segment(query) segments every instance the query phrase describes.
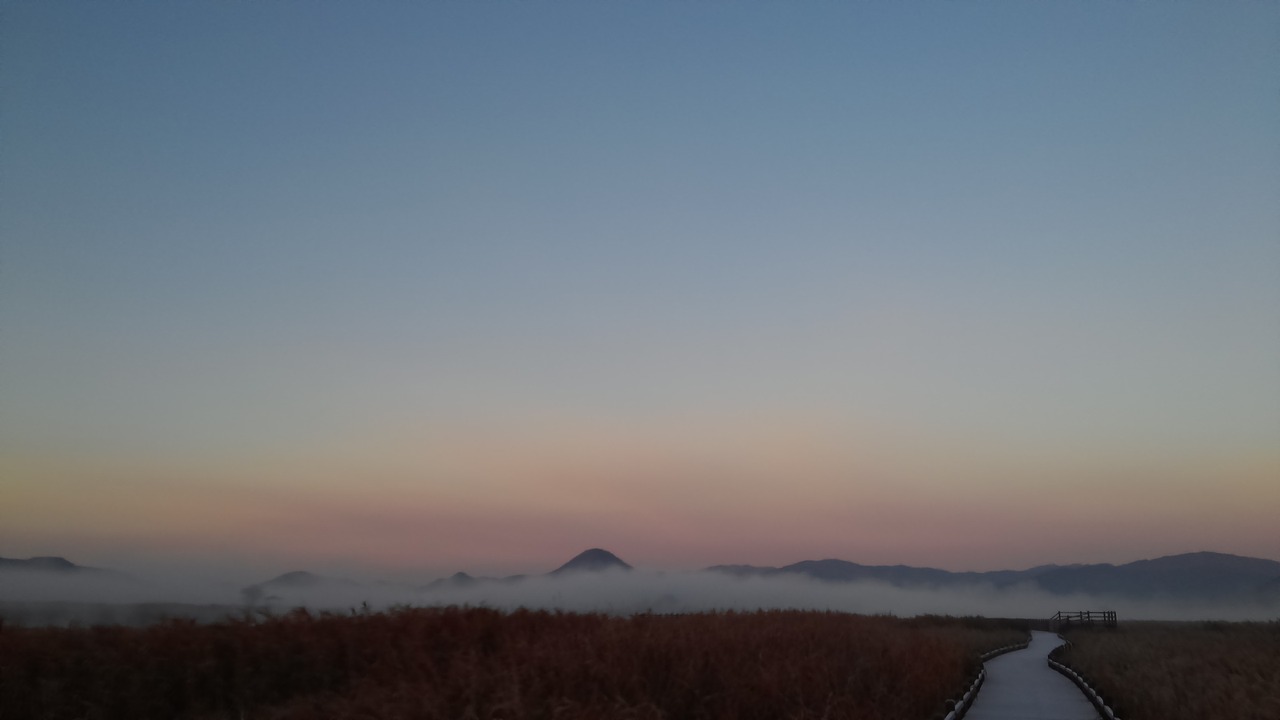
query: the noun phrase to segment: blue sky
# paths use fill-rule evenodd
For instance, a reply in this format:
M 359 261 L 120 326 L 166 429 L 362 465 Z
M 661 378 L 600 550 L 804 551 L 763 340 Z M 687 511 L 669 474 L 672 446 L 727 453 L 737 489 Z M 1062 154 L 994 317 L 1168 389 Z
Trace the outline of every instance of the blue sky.
M 1083 457 L 1155 478 L 1175 459 L 1262 505 L 1280 500 L 1259 481 L 1279 469 L 1280 400 L 1280 9 L 1273 3 L 127 3 L 4 2 L 0 49 L 0 253 L 0 444 L 27 488 L 41 463 L 156 460 L 250 483 L 263 458 L 287 466 L 358 438 L 458 432 L 505 442 L 551 428 L 605 427 L 655 439 L 674 426 L 690 437 L 814 428 L 835 445 L 882 434 L 943 466 L 982 476 L 986 457 L 1026 456 L 1046 465 Z M 1219 549 L 1280 555 L 1280 546 L 1228 538 Z M 99 482 L 89 470 L 61 470 L 67 492 Z M 1179 546 L 1175 518 L 1135 506 L 1168 532 L 1168 547 Z M 438 481 L 434 458 L 420 458 L 414 475 L 428 488 Z M 23 549 L 37 544 L 19 531 L 4 541 Z M 394 504 L 396 491 L 373 482 L 371 492 Z M 574 449 L 544 448 L 569 463 Z

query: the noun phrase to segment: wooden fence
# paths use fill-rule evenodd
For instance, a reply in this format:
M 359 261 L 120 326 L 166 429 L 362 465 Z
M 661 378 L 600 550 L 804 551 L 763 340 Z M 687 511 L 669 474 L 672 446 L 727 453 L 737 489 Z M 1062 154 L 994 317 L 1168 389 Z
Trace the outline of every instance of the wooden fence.
M 1117 613 L 1113 611 L 1078 611 L 1074 612 L 1060 611 L 1049 619 L 1050 629 L 1053 633 L 1078 625 L 1101 625 L 1105 627 L 1114 628 L 1117 624 Z

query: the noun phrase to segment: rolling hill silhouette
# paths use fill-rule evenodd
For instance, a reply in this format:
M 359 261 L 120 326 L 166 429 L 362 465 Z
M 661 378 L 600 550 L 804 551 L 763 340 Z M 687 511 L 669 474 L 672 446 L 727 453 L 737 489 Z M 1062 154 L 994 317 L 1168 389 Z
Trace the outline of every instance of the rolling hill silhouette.
M 790 575 L 800 575 L 827 582 L 877 581 L 900 587 L 942 588 L 983 583 L 1003 588 L 1018 585 L 1037 588 L 1058 595 L 1084 594 L 1146 599 L 1165 598 L 1214 601 L 1233 599 L 1257 599 L 1273 596 L 1280 585 L 1280 562 L 1213 552 L 1197 552 L 1115 565 L 1111 564 L 1047 565 L 1018 571 L 960 572 L 905 566 L 869 566 L 841 560 L 804 561 L 780 567 L 760 567 L 748 565 L 715 565 L 706 570 L 740 577 Z
M 632 570 L 631 566 L 609 551 L 598 548 L 593 548 L 582 552 L 549 574 L 554 576 L 568 573 L 591 572 L 599 572 L 609 570 Z
M 98 579 L 125 582 L 136 582 L 132 576 L 116 570 L 78 565 L 62 557 L 54 556 L 38 556 L 26 559 L 6 558 L 0 557 L 0 574 L 9 572 L 60 577 L 92 577 Z
M 877 582 L 897 587 L 935 589 L 982 585 L 1000 588 L 1023 587 L 1062 596 L 1079 595 L 1148 600 L 1182 600 L 1212 602 L 1280 603 L 1280 562 L 1215 552 L 1195 552 L 1119 564 L 1042 565 L 1024 570 L 1006 570 L 983 572 L 954 572 L 928 567 L 864 565 L 840 559 L 808 560 L 779 567 L 743 565 L 716 565 L 701 572 L 736 577 L 803 577 L 828 583 Z M 82 578 L 138 583 L 128 575 L 113 570 L 81 566 L 61 557 L 46 556 L 24 559 L 0 558 L 0 573 L 11 577 Z M 251 603 L 276 596 L 323 589 L 360 588 L 360 583 L 295 570 L 242 589 L 244 599 Z M 557 577 L 629 570 L 633 567 L 608 550 L 591 547 L 542 577 Z M 516 575 L 502 578 L 477 577 L 461 572 L 412 589 L 425 592 L 497 584 L 515 585 L 537 576 Z

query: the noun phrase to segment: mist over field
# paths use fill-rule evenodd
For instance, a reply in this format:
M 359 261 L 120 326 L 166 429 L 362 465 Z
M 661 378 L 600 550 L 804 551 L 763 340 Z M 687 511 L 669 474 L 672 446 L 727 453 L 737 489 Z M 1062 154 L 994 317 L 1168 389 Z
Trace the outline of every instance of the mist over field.
M 1028 586 L 1000 588 L 984 583 L 952 588 L 907 588 L 874 581 L 830 582 L 797 576 L 780 576 L 737 578 L 708 572 L 678 573 L 609 571 L 597 577 L 585 574 L 563 578 L 534 577 L 511 585 L 497 584 L 435 590 L 436 603 L 467 605 L 486 605 L 506 609 L 525 607 L 621 613 L 653 612 L 690 612 L 711 610 L 806 609 L 906 616 L 929 614 L 1045 618 L 1060 609 L 1114 609 L 1132 619 L 1262 619 L 1277 616 L 1278 607 L 1181 602 L 1142 601 L 1077 594 L 1056 595 Z
M 928 614 L 963 616 L 1045 618 L 1060 610 L 1115 609 L 1123 620 L 1266 620 L 1280 617 L 1280 605 L 1264 602 L 1210 602 L 1173 599 L 1142 599 L 1090 594 L 1055 594 L 1026 584 L 1000 588 L 986 582 L 950 587 L 902 587 L 875 581 L 831 582 L 793 575 L 738 577 L 715 572 L 665 572 L 646 570 L 612 570 L 496 580 L 445 581 L 430 587 L 382 583 L 365 584 L 323 578 L 301 587 L 272 587 L 252 597 L 233 584 L 195 576 L 154 580 L 107 576 L 52 576 L 12 571 L 0 573 L 0 616 L 20 605 L 28 612 L 50 604 L 76 604 L 82 611 L 51 615 L 53 624 L 74 620 L 85 622 L 132 622 L 128 606 L 143 604 L 174 604 L 155 613 L 178 616 L 190 614 L 213 620 L 207 608 L 201 613 L 181 606 L 216 606 L 225 614 L 262 611 L 280 613 L 299 606 L 315 611 L 383 610 L 398 605 L 427 606 L 479 606 L 507 610 L 526 608 L 626 615 L 645 612 L 674 613 L 719 610 L 802 609 L 905 616 Z

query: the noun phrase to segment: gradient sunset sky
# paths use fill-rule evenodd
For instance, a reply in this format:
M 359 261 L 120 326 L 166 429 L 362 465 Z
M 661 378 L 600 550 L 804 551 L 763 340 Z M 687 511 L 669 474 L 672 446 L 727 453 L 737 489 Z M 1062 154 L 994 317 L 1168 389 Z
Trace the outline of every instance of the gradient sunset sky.
M 670 569 L 825 558 L 978 570 L 1073 562 L 1120 562 L 1203 549 L 1280 559 L 1280 3 L 1266 2 L 515 2 L 5 2 L 0 14 L 0 556 L 61 555 L 88 565 L 440 574 L 546 571 L 588 546 L 607 547 L 638 566 Z

